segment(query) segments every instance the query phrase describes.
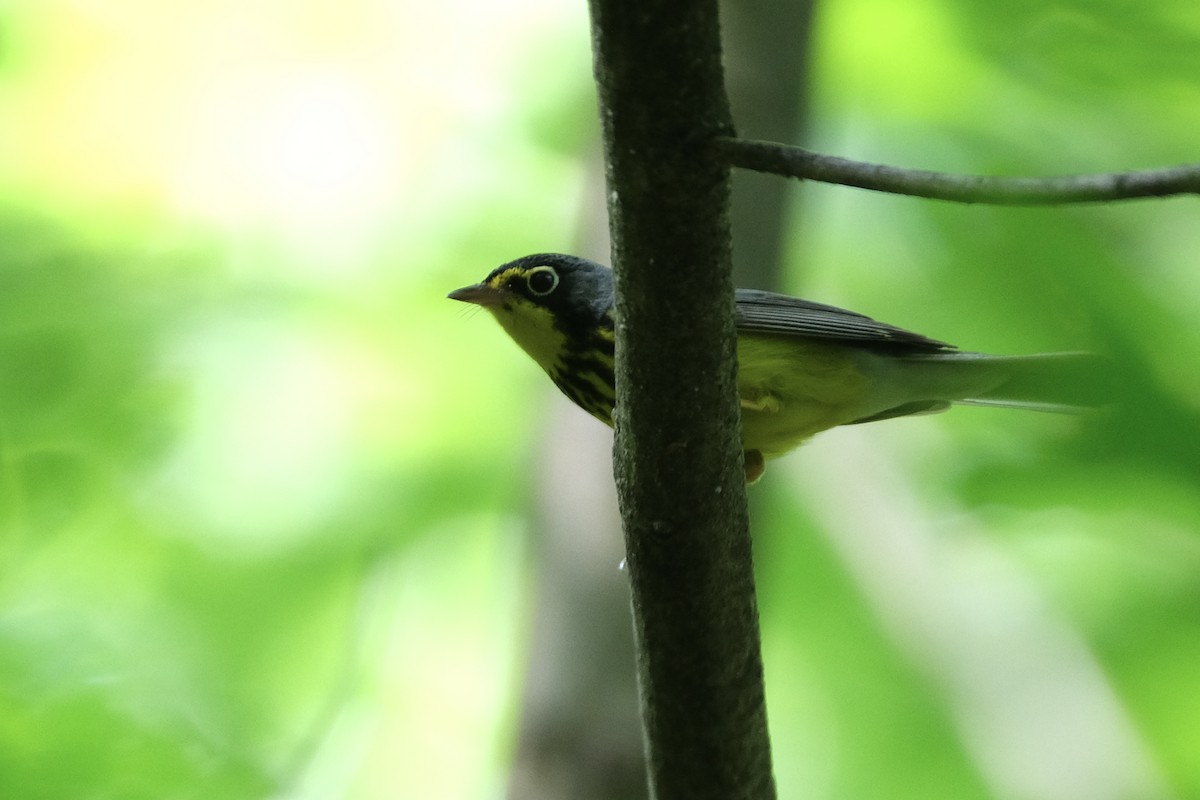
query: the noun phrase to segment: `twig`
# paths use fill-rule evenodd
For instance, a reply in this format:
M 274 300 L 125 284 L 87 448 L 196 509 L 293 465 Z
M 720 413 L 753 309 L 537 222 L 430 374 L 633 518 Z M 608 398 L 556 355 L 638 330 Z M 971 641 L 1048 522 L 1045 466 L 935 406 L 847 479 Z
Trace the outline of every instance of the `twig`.
M 731 166 L 779 175 L 845 185 L 876 191 L 963 203 L 982 203 L 1002 205 L 1053 205 L 1102 202 L 1200 193 L 1200 163 L 1148 170 L 1037 178 L 964 175 L 901 168 L 823 155 L 792 146 L 775 143 L 721 137 L 716 140 L 717 153 Z

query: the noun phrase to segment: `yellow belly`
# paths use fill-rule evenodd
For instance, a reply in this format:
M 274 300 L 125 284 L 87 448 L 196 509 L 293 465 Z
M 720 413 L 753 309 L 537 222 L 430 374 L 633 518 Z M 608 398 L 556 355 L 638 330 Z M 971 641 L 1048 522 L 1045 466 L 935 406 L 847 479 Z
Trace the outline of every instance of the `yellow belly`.
M 780 455 L 792 449 L 814 434 L 832 427 L 850 422 L 858 417 L 869 382 L 862 370 L 862 363 L 852 348 L 802 339 L 743 334 L 738 341 L 739 372 L 738 384 L 742 407 L 745 450 L 759 450 L 767 458 Z

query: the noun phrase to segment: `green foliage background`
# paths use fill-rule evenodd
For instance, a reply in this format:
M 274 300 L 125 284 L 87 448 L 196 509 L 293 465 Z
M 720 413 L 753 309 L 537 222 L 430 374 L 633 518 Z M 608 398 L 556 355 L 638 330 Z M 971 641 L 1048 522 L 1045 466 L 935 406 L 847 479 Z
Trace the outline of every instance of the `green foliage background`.
M 527 251 L 568 249 L 593 234 L 598 162 L 585 7 L 532 0 L 519 4 L 272 3 L 25 0 L 0 5 L 0 749 L 0 798 L 490 797 L 504 790 L 531 602 L 527 499 L 540 476 L 533 456 L 554 390 L 488 320 L 445 302 L 444 293 Z M 1200 795 L 1200 442 L 1199 227 L 1194 198 L 1069 209 L 964 208 L 812 185 L 798 205 L 786 288 L 983 351 L 1094 348 L 1114 355 L 1127 395 L 1120 410 L 1082 420 L 975 410 L 829 433 L 772 469 L 755 493 L 769 705 L 782 797 L 1184 797 Z M 1200 160 L 1200 12 L 1193 3 L 844 0 L 818 10 L 811 148 L 874 161 L 967 172 L 1041 174 L 1137 168 Z

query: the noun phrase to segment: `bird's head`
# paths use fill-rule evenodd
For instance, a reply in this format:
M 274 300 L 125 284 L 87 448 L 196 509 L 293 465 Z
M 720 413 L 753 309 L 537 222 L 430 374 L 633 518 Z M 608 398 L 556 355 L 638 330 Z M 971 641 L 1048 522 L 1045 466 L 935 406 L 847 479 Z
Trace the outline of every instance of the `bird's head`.
M 584 348 L 596 338 L 598 328 L 611 332 L 613 294 L 611 270 L 597 263 L 569 255 L 547 253 L 526 256 L 497 267 L 482 282 L 452 291 L 449 298 L 478 305 L 488 310 L 515 341 L 541 366 L 548 371 L 560 362 L 564 351 Z

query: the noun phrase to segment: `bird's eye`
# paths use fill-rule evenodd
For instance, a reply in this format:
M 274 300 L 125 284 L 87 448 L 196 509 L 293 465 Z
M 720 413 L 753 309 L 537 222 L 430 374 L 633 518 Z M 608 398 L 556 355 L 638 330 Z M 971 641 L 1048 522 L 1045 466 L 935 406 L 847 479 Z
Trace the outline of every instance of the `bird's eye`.
M 537 266 L 527 272 L 526 281 L 530 292 L 536 296 L 545 296 L 553 292 L 559 283 L 559 277 L 554 268 L 547 266 Z

